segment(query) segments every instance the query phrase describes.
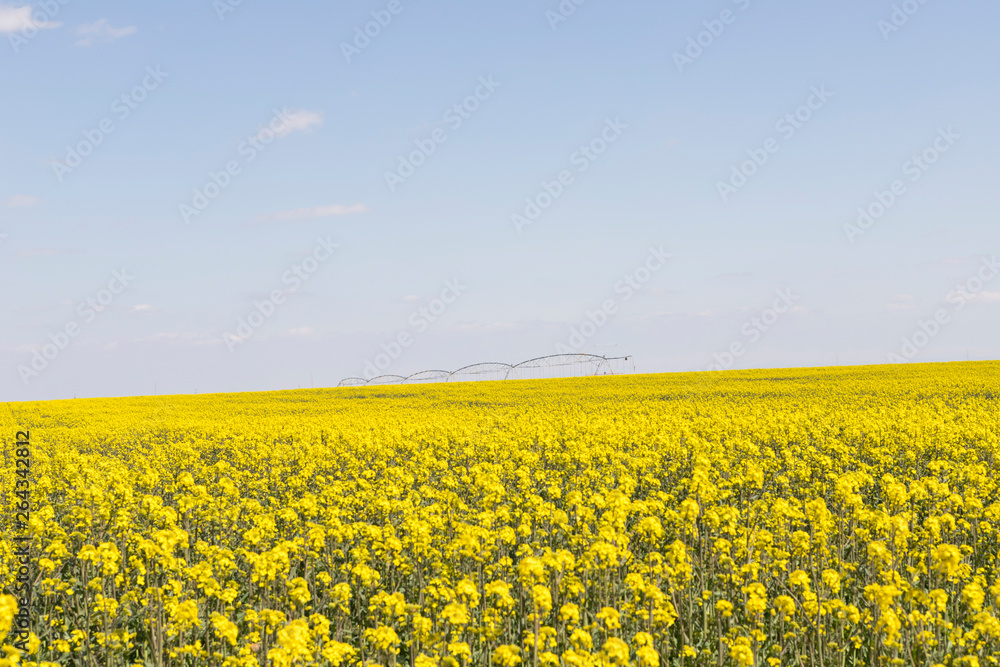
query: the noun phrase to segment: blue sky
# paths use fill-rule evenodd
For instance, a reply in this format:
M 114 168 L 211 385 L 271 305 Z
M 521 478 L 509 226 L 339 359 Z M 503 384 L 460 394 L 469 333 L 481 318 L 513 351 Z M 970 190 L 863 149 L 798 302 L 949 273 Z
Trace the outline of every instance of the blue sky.
M 380 361 L 379 372 L 404 374 L 483 361 L 513 362 L 562 350 L 634 355 L 637 372 L 998 358 L 1000 291 L 996 182 L 1000 149 L 996 3 L 719 1 L 698 3 L 375 1 L 347 3 L 183 0 L 171 4 L 0 1 L 0 68 L 5 97 L 0 113 L 0 269 L 5 307 L 0 327 L 0 400 L 332 386 Z

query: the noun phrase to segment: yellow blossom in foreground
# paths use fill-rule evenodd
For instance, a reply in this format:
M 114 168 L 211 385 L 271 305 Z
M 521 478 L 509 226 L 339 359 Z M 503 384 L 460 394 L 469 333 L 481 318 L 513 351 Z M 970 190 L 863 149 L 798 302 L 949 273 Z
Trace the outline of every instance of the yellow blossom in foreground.
M 927 665 L 1000 665 L 1000 480 L 1000 361 L 614 376 L 502 382 L 451 382 L 222 395 L 166 396 L 3 404 L 0 431 L 8 434 L 8 461 L 27 456 L 12 436 L 30 431 L 31 474 L 9 464 L 0 471 L 7 525 L 0 535 L 1 665 L 41 660 L 136 667 L 161 661 L 217 667 L 301 666 L 574 667 L 790 664 L 865 665 L 912 659 Z M 32 590 L 31 613 L 17 614 L 26 587 Z

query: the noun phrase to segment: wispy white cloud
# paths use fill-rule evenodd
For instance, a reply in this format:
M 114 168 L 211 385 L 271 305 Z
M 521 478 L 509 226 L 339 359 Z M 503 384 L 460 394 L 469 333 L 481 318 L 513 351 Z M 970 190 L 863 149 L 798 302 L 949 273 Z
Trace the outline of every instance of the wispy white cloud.
M 280 121 L 277 127 L 271 128 L 278 137 L 283 137 L 295 131 L 306 131 L 315 126 L 321 125 L 323 121 L 322 113 L 306 110 L 290 111 L 286 111 L 279 117 Z
M 912 310 L 916 308 L 916 301 L 914 296 L 909 294 L 896 294 L 891 302 L 885 306 L 886 311 L 890 312 L 894 312 Z
M 31 18 L 32 8 L 29 4 L 19 7 L 11 7 L 0 3 L 0 33 L 8 34 L 22 31 L 33 28 L 36 29 L 50 29 L 59 27 L 61 22 L 35 21 Z
M 49 247 L 37 247 L 24 249 L 19 252 L 19 256 L 53 256 L 77 254 L 81 254 L 83 251 L 79 249 L 65 249 Z
M 1000 302 L 1000 291 L 984 291 L 973 295 L 969 300 L 973 302 L 984 303 L 996 303 Z
M 520 330 L 524 328 L 524 324 L 515 322 L 495 321 L 497 322 L 465 322 L 459 323 L 451 327 L 452 330 L 465 333 L 485 334 L 499 332 L 507 332 Z
M 97 42 L 111 42 L 122 37 L 133 34 L 137 31 L 136 26 L 129 26 L 121 28 L 115 28 L 108 23 L 106 19 L 103 18 L 88 24 L 83 24 L 76 27 L 76 35 L 81 38 L 74 44 L 77 46 L 87 47 Z
M 946 265 L 967 265 L 979 261 L 979 256 L 967 256 L 965 257 L 950 257 L 939 260 L 937 264 Z
M 25 195 L 14 195 L 3 200 L 3 205 L 8 208 L 27 207 L 35 205 L 40 201 L 37 197 Z
M 276 212 L 273 216 L 275 220 L 299 220 L 367 213 L 371 210 L 363 204 L 358 203 L 350 206 L 337 204 L 333 205 L 314 207 L 303 207 L 295 209 Z
M 916 305 L 912 304 L 902 303 L 890 303 L 886 305 L 885 309 L 890 312 L 907 311 L 916 309 Z
M 180 333 L 176 332 L 161 332 L 134 339 L 135 343 L 181 342 L 198 343 L 208 339 L 203 335 L 193 332 Z

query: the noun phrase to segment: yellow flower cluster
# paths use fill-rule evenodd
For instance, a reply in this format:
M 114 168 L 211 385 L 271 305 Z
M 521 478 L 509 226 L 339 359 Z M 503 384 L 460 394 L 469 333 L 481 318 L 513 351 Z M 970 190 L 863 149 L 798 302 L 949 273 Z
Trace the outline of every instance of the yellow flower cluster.
M 16 599 L 0 595 L 0 665 L 316 666 L 575 667 L 916 665 L 995 666 L 1000 655 L 1000 481 L 1000 362 L 850 368 L 829 368 L 352 388 L 267 393 L 14 403 L 0 407 L 0 427 L 8 443 L 18 429 L 32 431 L 32 648 L 23 652 L 12 646 Z M 0 579 L 9 591 L 18 573 L 12 533 L 13 466 L 0 472 L 6 525 L 0 543 Z

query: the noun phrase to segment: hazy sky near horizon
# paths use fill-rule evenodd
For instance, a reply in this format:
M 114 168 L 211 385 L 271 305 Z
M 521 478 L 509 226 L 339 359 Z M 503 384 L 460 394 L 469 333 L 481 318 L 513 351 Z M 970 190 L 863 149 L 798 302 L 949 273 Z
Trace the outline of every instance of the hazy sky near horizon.
M 506 2 L 383 0 L 346 3 L 209 0 L 151 3 L 0 0 L 0 120 L 0 268 L 4 305 L 0 331 L 0 401 L 330 386 L 370 369 L 401 375 L 486 361 L 514 362 L 560 351 L 634 355 L 638 372 L 1000 358 L 1000 207 L 997 196 L 1000 101 L 1000 6 L 995 2 L 721 0 L 693 3 L 550 0 Z

